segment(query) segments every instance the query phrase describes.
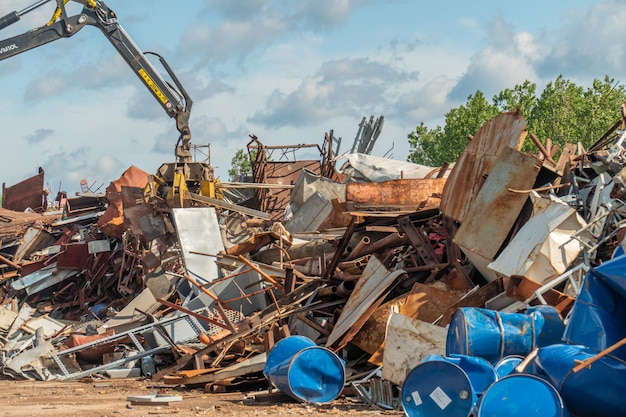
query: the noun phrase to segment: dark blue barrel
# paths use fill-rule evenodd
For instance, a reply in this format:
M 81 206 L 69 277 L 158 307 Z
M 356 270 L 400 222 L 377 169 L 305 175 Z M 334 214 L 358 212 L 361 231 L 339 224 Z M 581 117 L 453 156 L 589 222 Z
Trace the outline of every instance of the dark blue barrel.
M 333 352 L 326 348 L 318 346 L 311 340 L 303 336 L 290 336 L 278 342 L 269 352 L 264 370 L 265 375 L 269 382 L 282 392 L 299 401 L 321 404 L 332 401 L 338 397 L 342 391 L 345 383 L 345 367 L 343 361 Z
M 495 363 L 506 356 L 513 355 L 526 356 L 535 347 L 539 347 L 559 341 L 564 329 L 562 321 L 554 308 L 546 305 L 541 308 L 529 309 L 529 314 L 515 313 L 502 313 L 497 311 L 481 308 L 460 308 L 456 310 L 449 325 L 446 343 L 446 355 L 458 354 L 481 357 L 491 362 Z
M 572 370 L 577 363 L 594 357 L 597 353 L 591 348 L 585 346 L 560 344 L 541 348 L 534 360 L 528 368 L 527 372 L 531 372 L 547 380 L 558 389 L 568 410 L 574 415 L 581 417 L 623 417 L 626 413 L 626 363 L 610 356 L 601 357 L 589 367 L 576 372 Z
M 430 357 L 411 370 L 403 383 L 401 391 L 403 408 L 408 417 L 468 417 L 476 402 L 477 397 L 467 374 L 457 365 L 451 362 Z
M 500 379 L 492 384 L 483 395 L 478 405 L 477 417 L 570 417 L 558 392 L 550 383 L 536 376 L 521 374 L 513 374 Z

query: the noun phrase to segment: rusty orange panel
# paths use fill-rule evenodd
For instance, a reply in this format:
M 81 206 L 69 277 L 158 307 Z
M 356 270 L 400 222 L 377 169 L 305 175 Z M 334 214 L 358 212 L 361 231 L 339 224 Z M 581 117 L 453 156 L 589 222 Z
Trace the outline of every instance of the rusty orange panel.
M 384 206 L 419 206 L 423 203 L 434 198 L 439 198 L 446 182 L 446 178 L 438 178 L 434 179 L 403 179 L 372 183 L 348 183 L 346 190 L 346 202 Z
M 510 112 L 501 114 L 491 119 L 481 127 L 460 156 L 450 174 L 445 188 L 442 195 L 442 199 L 440 208 L 443 214 L 456 221 L 462 223 L 474 199 L 482 187 L 486 177 L 491 171 L 503 148 L 508 147 L 520 151 L 527 133 L 526 122 L 519 112 Z

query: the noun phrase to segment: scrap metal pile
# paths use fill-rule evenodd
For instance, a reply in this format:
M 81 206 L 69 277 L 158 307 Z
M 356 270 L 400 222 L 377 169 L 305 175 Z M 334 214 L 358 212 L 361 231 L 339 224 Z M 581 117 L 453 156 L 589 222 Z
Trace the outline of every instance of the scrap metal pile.
M 133 166 L 107 188 L 106 195 L 83 195 L 63 201 L 63 212 L 27 213 L 4 209 L 0 213 L 0 245 L 2 374 L 8 377 L 44 380 L 64 380 L 85 377 L 148 377 L 171 385 L 205 386 L 206 392 L 262 390 L 270 383 L 297 400 L 319 403 L 333 400 L 343 392 L 373 406 L 390 409 L 403 407 L 407 415 L 467 415 L 501 403 L 499 395 L 516 396 L 501 382 L 515 375 L 541 375 L 537 380 L 515 380 L 513 386 L 528 386 L 535 399 L 546 381 L 557 388 L 555 407 L 579 416 L 616 416 L 624 406 L 626 353 L 623 347 L 626 328 L 619 320 L 626 307 L 624 268 L 605 266 L 622 261 L 625 219 L 626 131 L 618 123 L 588 151 L 575 144 L 557 150 L 530 135 L 540 151 L 536 156 L 520 152 L 528 134 L 520 113 L 504 113 L 487 122 L 474 136 L 454 166 L 435 169 L 353 153 L 339 171 L 335 169 L 331 135 L 326 137 L 319 160 L 288 160 L 283 157 L 304 146 L 266 147 L 255 136 L 248 146 L 254 171 L 254 195 L 228 202 L 193 194 L 182 207 L 174 207 L 150 189 L 151 176 Z M 310 386 L 300 390 L 284 369 L 292 366 L 295 374 L 322 373 L 326 360 L 330 362 L 321 396 Z M 493 366 L 512 355 L 520 359 L 513 368 L 485 379 L 476 378 L 479 358 Z M 245 195 L 233 186 L 223 185 L 224 196 Z M 291 358 L 310 348 L 320 349 L 299 362 Z M 469 381 L 462 390 L 447 383 L 458 377 Z M 580 362 L 588 366 L 571 378 L 565 375 Z M 611 385 L 593 383 L 609 376 L 622 381 Z M 550 370 L 550 360 L 557 356 L 566 363 Z M 3 204 L 12 203 L 10 189 L 4 189 Z M 578 400 L 581 396 L 593 399 L 591 407 Z M 283 356 L 271 353 L 283 343 Z M 594 279 L 601 289 L 589 290 Z M 279 148 L 281 157 L 267 155 Z

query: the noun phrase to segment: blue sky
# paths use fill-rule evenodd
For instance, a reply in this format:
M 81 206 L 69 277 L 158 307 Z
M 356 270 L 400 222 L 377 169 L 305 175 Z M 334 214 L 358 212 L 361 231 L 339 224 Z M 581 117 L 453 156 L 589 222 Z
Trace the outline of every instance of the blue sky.
M 105 3 L 116 12 L 119 22 L 143 51 L 154 51 L 165 57 L 195 101 L 191 116 L 192 142 L 197 145 L 211 144 L 211 163 L 222 180 L 226 181 L 231 158 L 255 133 L 265 145 L 320 143 L 329 130 L 343 138 L 341 151 L 349 150 L 363 116 L 385 116 L 385 124 L 373 153 L 404 161 L 410 151 L 406 137 L 421 121 L 432 127 L 442 123 L 445 112 L 465 102 L 467 96 L 480 89 L 488 97 L 528 80 L 537 84 L 539 91 L 560 74 L 582 86 L 590 86 L 593 79 L 609 75 L 622 84 L 626 81 L 626 3 L 620 0 L 556 0 L 505 2 L 492 0 L 423 2 L 412 0 L 109 0 Z M 69 39 L 62 39 L 0 62 L 0 122 L 3 127 L 0 142 L 0 181 L 10 185 L 37 173 L 38 166 L 44 167 L 50 190 L 78 191 L 80 179 L 105 187 L 132 164 L 152 174 L 163 162 L 173 162 L 177 133 L 175 126 L 97 28 L 87 27 Z M 0 32 L 0 39 L 8 38 L 46 23 L 54 9 L 53 1 Z M 29 6 L 34 0 L 6 0 L 0 3 L 0 16 Z M 74 3 L 71 14 L 80 13 L 80 5 Z

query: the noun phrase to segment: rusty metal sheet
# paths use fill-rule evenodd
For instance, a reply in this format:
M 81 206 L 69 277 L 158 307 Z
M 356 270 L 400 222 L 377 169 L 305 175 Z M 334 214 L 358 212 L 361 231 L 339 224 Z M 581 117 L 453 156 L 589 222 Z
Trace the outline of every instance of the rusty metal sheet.
M 447 179 L 443 178 L 438 178 L 434 179 L 402 179 L 386 181 L 375 183 L 348 183 L 346 189 L 346 200 L 348 204 L 352 203 L 355 208 L 365 207 L 380 208 L 396 207 L 417 209 L 420 208 L 437 208 L 440 203 L 440 197 Z
M 510 148 L 503 148 L 488 177 L 483 186 L 476 196 L 463 222 L 456 233 L 453 242 L 459 246 L 485 278 L 491 281 L 497 278 L 495 272 L 487 268 L 487 264 L 494 260 L 500 249 L 506 240 L 528 198 L 528 193 L 513 192 L 509 190 L 524 190 L 531 189 L 539 172 L 541 163 L 538 159 Z
M 390 319 L 387 333 L 385 353 L 383 359 L 382 374 L 383 378 L 401 386 L 408 372 L 430 354 L 445 355 L 445 348 L 447 333 L 447 329 L 399 314 L 392 314 Z
M 44 192 L 44 170 L 40 167 L 37 175 L 26 179 L 12 186 L 7 187 L 3 182 L 2 193 L 2 208 L 21 212 L 29 208 L 38 212 L 42 212 L 46 210 L 47 206 L 47 201 Z
M 351 341 L 352 344 L 373 355 L 376 353 L 375 358 L 382 361 L 382 352 L 375 353 L 385 341 L 386 328 L 391 314 L 395 311 L 412 318 L 431 323 L 435 322 L 448 308 L 459 300 L 459 296 L 449 291 L 421 283 L 415 283 L 409 293 L 387 302 L 377 309 Z M 370 362 L 376 363 L 371 358 Z
M 125 186 L 121 186 L 121 195 L 123 211 L 124 226 L 132 231 L 134 236 L 143 238 L 144 242 L 149 242 L 165 234 L 165 224 L 162 217 L 155 214 L 149 206 L 143 201 L 143 188 L 139 187 Z
M 441 210 L 443 214 L 457 222 L 463 222 L 476 196 L 484 184 L 485 176 L 489 174 L 504 148 L 512 148 L 520 151 L 527 133 L 526 122 L 519 112 L 507 112 L 494 117 L 481 127 L 456 162 L 448 178 L 442 194 Z

